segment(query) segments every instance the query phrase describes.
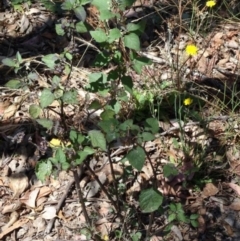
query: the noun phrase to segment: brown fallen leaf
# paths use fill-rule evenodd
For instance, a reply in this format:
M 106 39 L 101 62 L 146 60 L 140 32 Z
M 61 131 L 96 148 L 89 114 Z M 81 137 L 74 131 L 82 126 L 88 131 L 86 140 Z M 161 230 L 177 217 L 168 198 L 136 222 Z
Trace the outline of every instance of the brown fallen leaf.
M 16 222 L 19 216 L 19 214 L 15 211 L 13 211 L 10 216 L 10 219 L 8 223 L 2 227 L 2 229 L 3 231 L 10 227 L 14 222 Z
M 236 193 L 237 194 L 240 196 L 240 186 L 234 183 L 227 183 L 227 185 L 233 189 Z
M 13 196 L 14 198 L 18 197 L 25 191 L 29 184 L 28 179 L 28 177 L 23 173 L 15 173 L 17 174 L 13 174 L 10 178 L 9 176 L 9 186 L 13 192 Z
M 203 190 L 202 195 L 205 199 L 206 198 L 212 196 L 213 196 L 218 193 L 219 189 L 212 183 L 207 183 Z
M 21 205 L 22 206 L 21 202 L 17 201 L 16 203 L 12 203 L 9 205 L 5 205 L 2 211 L 2 214 L 10 213 L 19 209 L 20 209 Z
M 36 206 L 36 199 L 38 195 L 40 188 L 35 188 L 34 190 L 26 192 L 23 197 L 21 197 L 20 201 L 25 204 L 31 208 L 35 208 Z
M 19 105 L 11 104 L 13 105 L 8 106 L 4 111 L 3 116 L 3 120 L 6 120 L 10 118 L 15 114 L 19 107 Z
M 0 115 L 2 115 L 7 107 L 10 105 L 10 102 L 6 100 L 7 101 L 4 101 L 0 102 Z
M 53 206 L 46 206 L 46 208 L 45 206 L 42 214 L 42 218 L 47 219 L 47 220 L 52 219 L 56 217 L 56 208 Z
M 16 229 L 20 228 L 21 227 L 29 221 L 28 219 L 24 218 L 21 219 L 16 222 L 10 227 L 0 233 L 0 239 L 1 239 L 6 235 L 9 233 L 10 233 Z
M 235 198 L 233 202 L 228 206 L 231 210 L 240 211 L 240 198 Z

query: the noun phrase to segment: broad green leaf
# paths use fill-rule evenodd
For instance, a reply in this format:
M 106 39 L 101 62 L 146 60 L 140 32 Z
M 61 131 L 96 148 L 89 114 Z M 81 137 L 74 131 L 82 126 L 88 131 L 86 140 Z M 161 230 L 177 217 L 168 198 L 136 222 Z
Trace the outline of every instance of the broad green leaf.
M 174 212 L 178 211 L 177 210 L 176 205 L 173 203 L 172 202 L 169 206 L 170 210 Z
M 45 118 L 41 119 L 37 119 L 36 121 L 42 126 L 47 129 L 51 129 L 53 126 L 53 121 L 48 119 L 43 119 Z
M 77 91 L 75 90 L 71 90 L 69 91 L 65 91 L 63 95 L 62 99 L 65 104 L 77 104 L 78 102 L 77 95 Z
M 13 89 L 18 89 L 22 86 L 22 82 L 20 80 L 16 80 L 14 79 L 9 81 L 3 86 Z
M 61 166 L 63 170 L 67 170 L 72 166 L 67 162 L 63 162 L 65 163 L 61 163 Z
M 74 0 L 65 0 L 61 6 L 62 9 L 65 10 L 72 10 L 74 7 L 76 1 Z
M 158 191 L 153 189 L 154 188 L 149 188 L 151 189 L 143 190 L 140 194 L 139 200 L 140 206 L 140 207 L 143 213 L 150 213 L 156 211 L 160 206 L 162 204 L 163 198 L 162 194 Z
M 155 118 L 148 118 L 147 120 L 146 118 L 145 125 L 145 130 L 150 131 L 154 134 L 158 133 L 159 129 L 159 123 L 157 119 Z
M 191 220 L 195 220 L 198 219 L 199 215 L 200 214 L 191 214 L 190 217 Z
M 84 5 L 92 2 L 92 0 L 81 0 L 81 5 Z
M 119 136 L 118 130 L 119 122 L 115 119 L 108 119 L 106 120 L 101 121 L 100 120 L 99 125 L 103 131 L 104 132 L 106 133 L 106 138 L 109 143 L 114 140 L 116 140 Z
M 112 4 L 111 1 L 99 0 L 93 0 L 92 3 L 92 5 L 96 6 L 100 11 L 105 10 L 106 10 L 110 9 Z
M 64 73 L 65 75 L 69 75 L 72 70 L 71 70 L 69 65 L 65 65 L 64 69 Z
M 84 33 L 88 31 L 86 24 L 83 22 L 78 22 L 76 25 L 76 31 L 80 33 Z
M 136 23 L 138 24 L 132 23 L 127 24 L 127 30 L 130 32 L 135 32 L 136 34 L 140 34 L 144 33 L 145 28 L 146 24 L 146 21 L 142 21 L 140 22 Z
M 103 111 L 100 115 L 101 119 L 105 121 L 110 119 L 111 120 L 115 115 L 115 111 L 111 109 L 107 109 Z
M 107 149 L 106 144 L 106 140 L 102 132 L 97 130 L 92 130 L 88 132 L 89 138 L 90 136 L 91 143 L 93 147 L 98 147 L 104 151 L 108 150 Z
M 102 67 L 108 65 L 110 60 L 110 56 L 106 53 L 100 52 L 102 53 L 98 53 L 94 62 L 94 66 L 97 67 Z
M 63 36 L 65 33 L 64 29 L 62 28 L 62 24 L 57 24 L 55 26 L 55 30 L 56 32 L 59 36 Z
M 143 132 L 137 137 L 139 137 L 141 142 L 140 143 L 154 140 L 155 138 L 155 136 L 151 133 L 147 132 Z
M 121 79 L 121 81 L 126 91 L 128 91 L 131 95 L 133 92 L 133 82 L 131 77 L 129 76 L 123 76 Z
M 100 15 L 99 19 L 102 21 L 108 20 L 116 16 L 115 15 L 115 14 L 109 10 L 107 9 L 103 9 L 100 11 Z
M 172 222 L 172 221 L 176 220 L 177 216 L 176 213 L 171 213 L 168 217 L 168 222 Z
M 53 102 L 55 98 L 53 93 L 52 93 L 50 89 L 44 89 L 41 94 L 40 100 L 40 104 L 42 108 L 44 108 L 48 106 Z
M 36 73 L 32 72 L 30 72 L 27 77 L 29 80 L 38 80 L 39 78 L 39 77 Z
M 129 161 L 131 165 L 139 171 L 141 171 L 145 161 L 145 153 L 142 147 L 137 146 L 137 147 L 131 150 L 126 156 L 126 157 Z
M 197 220 L 190 220 L 191 225 L 195 228 L 198 228 L 199 224 Z
M 119 50 L 115 50 L 113 54 L 113 60 L 117 62 L 121 62 L 122 55 L 120 51 Z
M 127 120 L 121 124 L 119 125 L 119 129 L 124 131 L 128 131 L 130 130 L 138 132 L 140 131 L 140 127 L 138 125 L 134 125 L 133 122 L 133 120 L 131 119 L 129 119 Z
M 146 65 L 150 65 L 152 62 L 151 60 L 145 57 L 140 57 L 136 56 L 135 58 L 134 56 L 132 63 L 133 63 L 133 67 L 136 72 L 140 74 L 142 72 L 142 68 Z
M 55 63 L 56 60 L 58 60 L 58 56 L 54 54 L 48 54 L 50 55 L 45 55 L 42 59 L 42 60 L 46 65 L 48 67 L 51 69 L 55 69 L 54 68 L 56 64 Z
M 58 165 L 58 160 L 55 158 L 51 157 L 47 159 L 52 162 L 53 165 Z
M 55 155 L 56 160 L 57 159 L 59 163 L 63 163 L 66 162 L 66 156 L 62 149 L 63 148 L 57 148 Z
M 90 83 L 95 82 L 96 82 L 102 78 L 102 73 L 93 73 L 89 74 L 88 78 L 89 76 L 89 81 Z
M 38 162 L 36 166 L 36 170 L 35 173 L 38 179 L 42 181 L 43 183 L 46 179 L 46 178 L 50 176 L 52 172 L 52 164 L 50 160 L 45 160 Z
M 181 203 L 176 203 L 176 208 L 178 212 L 183 212 L 184 214 L 184 211 Z
M 138 30 L 140 28 L 140 24 L 138 23 L 136 24 L 132 23 L 128 23 L 130 24 L 126 24 L 128 25 L 126 26 L 128 31 L 131 32 Z
M 34 105 L 30 105 L 29 109 L 29 113 L 32 118 L 36 119 L 38 117 L 41 112 L 41 108 L 37 105 L 33 104 Z
M 50 10 L 50 12 L 62 14 L 63 13 L 63 9 L 61 7 L 61 2 L 59 1 L 60 2 L 56 1 L 42 0 L 41 1 L 41 3 L 43 3 L 45 8 L 48 10 Z
M 121 37 L 121 33 L 119 29 L 115 28 L 113 30 L 112 28 L 109 32 L 108 38 L 108 42 L 111 43 L 120 38 Z
M 75 164 L 78 165 L 82 163 L 87 157 L 87 156 L 91 155 L 95 153 L 95 150 L 89 147 L 85 147 L 84 150 L 80 151 L 79 150 L 77 154 L 80 157 L 75 160 Z
M 53 94 L 54 94 L 55 99 L 58 99 L 62 97 L 64 92 L 62 89 L 56 89 Z
M 84 22 L 86 19 L 86 12 L 84 8 L 85 7 L 79 6 L 78 7 L 74 9 L 75 16 L 80 20 Z
M 124 36 L 124 43 L 125 47 L 127 47 L 134 50 L 140 50 L 140 41 L 138 35 L 135 34 L 135 33 L 131 33 Z
M 93 100 L 89 106 L 88 108 L 91 109 L 97 110 L 101 108 L 102 108 L 102 103 L 101 105 L 100 101 L 96 100 Z
M 173 225 L 173 223 L 169 223 L 163 230 L 164 232 L 169 233 L 170 232 Z
M 20 52 L 19 54 L 19 50 L 16 54 L 16 58 L 18 62 L 18 63 L 22 63 L 22 58 Z
M 82 143 L 85 139 L 85 137 L 81 134 L 74 130 L 71 130 L 70 133 L 69 137 L 70 139 L 73 143 L 74 144 L 82 144 Z
M 190 222 L 189 218 L 186 217 L 184 213 L 185 212 L 178 212 L 177 215 L 178 222 L 179 221 L 186 223 L 189 223 Z
M 55 87 L 59 86 L 61 80 L 58 76 L 54 75 L 54 77 L 52 79 L 52 83 L 54 88 L 57 88 Z
M 105 32 L 101 29 L 93 31 L 90 31 L 90 35 L 92 36 L 95 41 L 99 43 L 106 42 L 108 37 L 107 36 Z
M 114 106 L 112 106 L 115 113 L 116 114 L 118 114 L 120 112 L 121 108 L 122 107 L 120 102 L 118 101 L 117 101 L 112 105 Z
M 141 232 L 139 232 L 131 234 L 131 237 L 132 241 L 140 241 L 142 236 Z
M 7 66 L 11 67 L 15 67 L 16 65 L 16 64 L 15 60 L 14 60 L 10 58 L 6 58 L 2 60 L 2 63 Z
M 176 176 L 178 174 L 178 170 L 177 169 L 174 165 L 175 164 L 170 163 L 165 165 L 164 164 L 163 171 L 164 177 Z
M 129 7 L 133 5 L 133 3 L 137 0 L 123 0 L 119 1 L 119 7 L 121 11 L 122 9 L 122 11 L 126 9 L 126 7 Z

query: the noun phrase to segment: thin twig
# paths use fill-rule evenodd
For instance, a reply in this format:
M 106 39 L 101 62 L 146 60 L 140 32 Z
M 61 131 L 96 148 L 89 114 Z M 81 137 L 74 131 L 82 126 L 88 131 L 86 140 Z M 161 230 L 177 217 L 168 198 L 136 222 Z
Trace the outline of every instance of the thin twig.
M 74 183 L 75 180 L 73 179 L 71 179 L 68 184 L 65 190 L 65 192 L 62 197 L 59 201 L 57 206 L 56 208 L 56 212 L 57 214 L 60 210 L 67 197 L 69 191 L 71 187 Z M 51 231 L 55 222 L 56 218 L 55 216 L 48 224 L 46 230 L 45 229 L 45 234 L 49 234 Z M 78 178 L 79 180 L 83 172 L 82 170 L 81 171 L 80 170 L 78 174 Z
M 151 235 L 151 230 L 153 222 L 154 216 L 154 212 L 152 212 L 149 216 L 149 223 L 146 236 L 147 236 L 148 239 Z
M 113 179 L 113 183 L 114 183 L 115 190 L 117 201 L 118 210 L 120 210 L 119 207 L 119 202 L 118 189 L 116 180 L 114 170 L 112 161 L 110 153 L 110 152 L 109 148 L 107 153 L 110 165 L 110 168 Z
M 79 177 L 77 171 L 78 170 L 74 170 L 73 172 L 75 181 L 76 189 L 78 194 L 79 200 L 81 204 L 84 216 L 87 223 L 91 228 L 91 222 L 87 212 L 84 200 L 82 190 L 81 192 L 81 188 L 79 184 Z
M 117 213 L 119 212 L 118 207 L 116 204 L 116 203 L 107 191 L 106 189 L 100 181 L 98 177 L 95 173 L 91 168 L 92 167 L 90 167 L 88 162 L 85 163 L 85 164 L 87 168 L 94 177 L 97 182 L 101 188 L 102 190 L 106 195 L 111 202 L 115 209 Z
M 68 184 L 65 190 L 65 192 L 62 197 L 59 201 L 57 206 L 56 207 L 56 212 L 57 214 L 60 210 L 64 202 L 67 197 L 69 191 L 74 182 L 74 179 L 71 179 Z M 45 233 L 45 234 L 49 234 L 51 231 L 55 222 L 56 218 L 55 216 L 53 219 L 51 219 L 46 228 Z

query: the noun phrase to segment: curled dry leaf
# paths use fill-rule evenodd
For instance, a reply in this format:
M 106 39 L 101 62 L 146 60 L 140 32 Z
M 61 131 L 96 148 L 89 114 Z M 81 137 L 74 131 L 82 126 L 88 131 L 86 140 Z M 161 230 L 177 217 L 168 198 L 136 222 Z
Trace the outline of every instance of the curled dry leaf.
M 199 225 L 198 229 L 199 233 L 204 233 L 206 229 L 206 224 L 205 220 L 201 214 L 198 218 L 198 225 Z
M 235 198 L 233 202 L 231 203 L 229 207 L 231 210 L 240 211 L 240 198 Z
M 42 188 L 41 186 L 38 197 L 39 198 L 49 195 L 52 191 L 49 187 L 45 186 L 43 186 Z
M 5 111 L 5 110 L 10 104 L 10 102 L 8 101 L 3 101 L 1 102 L 0 103 L 0 115 L 2 115 Z
M 11 213 L 10 218 L 8 223 L 2 227 L 2 230 L 6 230 L 8 228 L 14 223 L 16 222 L 19 216 L 19 214 L 15 211 Z
M 38 195 L 40 188 L 36 188 L 32 191 L 30 191 L 26 192 L 24 196 L 20 199 L 22 203 L 23 203 L 30 207 L 31 208 L 35 208 L 36 206 L 36 199 Z
M 173 225 L 171 229 L 171 230 L 177 237 L 179 241 L 183 240 L 183 237 L 180 230 L 179 229 L 176 225 Z
M 154 237 L 153 235 L 150 239 L 150 241 L 162 241 L 163 240 L 162 237 L 154 235 Z
M 240 186 L 234 183 L 228 183 L 229 188 L 230 186 L 240 197 Z
M 13 197 L 19 197 L 27 188 L 29 184 L 28 181 L 28 177 L 23 173 L 15 173 L 17 174 L 13 174 L 10 178 L 9 176 L 9 186 L 13 192 Z
M 19 209 L 20 209 L 21 205 L 22 205 L 21 202 L 15 202 L 17 203 L 13 203 L 9 205 L 5 205 L 2 211 L 2 214 L 10 213 Z
M 100 186 L 96 180 L 89 182 L 85 187 L 83 191 L 83 194 L 85 198 L 89 198 L 94 196 L 99 192 L 100 188 Z M 106 179 L 106 175 L 103 173 L 102 173 L 98 175 L 99 181 L 103 184 L 105 183 Z
M 23 15 L 22 16 L 22 17 L 20 21 L 20 26 L 21 24 L 20 31 L 22 33 L 26 32 L 27 28 L 28 29 L 30 21 L 29 23 L 29 20 L 25 14 Z
M 33 222 L 33 227 L 37 228 L 37 232 L 40 232 L 45 230 L 46 226 L 46 221 L 41 217 L 36 218 Z
M 13 104 L 9 106 L 4 110 L 3 116 L 3 120 L 6 120 L 12 117 L 16 112 L 19 106 L 14 104 Z
M 42 218 L 49 220 L 47 219 L 54 219 L 52 218 L 56 217 L 56 208 L 52 206 L 46 206 L 44 209 L 42 214 Z
M 212 196 L 213 196 L 218 193 L 219 190 L 218 189 L 213 183 L 207 183 L 203 190 L 202 195 L 205 199 L 206 198 Z
M 24 218 L 22 219 L 21 219 L 16 222 L 10 227 L 0 233 L 0 239 L 1 239 L 6 235 L 9 233 L 10 233 L 16 229 L 20 228 L 21 227 L 29 221 L 28 219 Z

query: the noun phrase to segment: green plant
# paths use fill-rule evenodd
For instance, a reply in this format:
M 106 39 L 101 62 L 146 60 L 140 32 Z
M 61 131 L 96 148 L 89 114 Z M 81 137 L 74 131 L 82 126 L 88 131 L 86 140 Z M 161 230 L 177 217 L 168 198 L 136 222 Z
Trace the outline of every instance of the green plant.
M 174 222 L 175 221 L 179 222 L 190 223 L 194 228 L 198 227 L 198 222 L 197 220 L 199 216 L 198 214 L 192 214 L 188 217 L 189 216 L 186 216 L 181 203 L 172 203 L 169 205 L 169 209 L 168 213 L 169 213 L 168 217 L 168 221 L 170 224 Z M 169 228 L 171 225 L 168 226 L 168 227 Z
M 152 171 L 151 181 L 145 186 L 140 186 L 137 211 L 125 202 L 124 197 L 128 183 L 118 183 L 118 176 L 114 174 L 112 167 L 113 183 L 109 184 L 109 190 L 105 186 L 101 187 L 111 202 L 115 213 L 119 216 L 123 224 L 130 224 L 121 215 L 122 210 L 129 209 L 136 214 L 139 210 L 145 215 L 149 214 L 150 224 L 146 236 L 151 232 L 151 225 L 155 212 L 159 212 L 163 203 L 167 198 L 159 191 L 157 172 L 163 173 L 164 178 L 170 179 L 180 174 L 187 176 L 196 171 L 195 167 L 181 172 L 184 157 L 192 161 L 193 165 L 200 167 L 205 154 L 205 149 L 191 143 L 183 130 L 184 124 L 189 120 L 197 121 L 205 124 L 204 119 L 199 113 L 207 101 L 193 94 L 182 91 L 182 74 L 185 70 L 185 63 L 197 55 L 198 47 L 194 44 L 187 44 L 185 51 L 187 56 L 181 56 L 177 53 L 176 62 L 171 66 L 173 72 L 177 72 L 177 78 L 169 80 L 160 81 L 155 85 L 146 85 L 136 88 L 130 73 L 130 68 L 140 75 L 144 66 L 152 63 L 149 59 L 138 54 L 141 47 L 140 36 L 145 30 L 146 21 L 131 22 L 121 14 L 133 4 L 133 0 L 114 1 L 92 0 L 66 0 L 59 5 L 62 11 L 74 17 L 68 19 L 62 18 L 55 26 L 56 33 L 60 36 L 69 36 L 75 42 L 81 34 L 87 33 L 92 38 L 85 50 L 90 46 L 97 51 L 93 65 L 98 70 L 91 72 L 88 76 L 88 82 L 84 87 L 87 92 L 97 93 L 100 100 L 93 100 L 89 103 L 84 103 L 88 118 L 93 113 L 98 110 L 102 111 L 93 129 L 82 132 L 66 125 L 65 105 L 79 105 L 78 90 L 68 85 L 73 69 L 75 55 L 70 49 L 65 49 L 59 54 L 53 53 L 30 60 L 42 66 L 49 71 L 48 86 L 41 87 L 39 101 L 40 105 L 34 104 L 30 105 L 29 114 L 39 124 L 49 132 L 63 141 L 70 142 L 70 145 L 52 147 L 53 153 L 52 157 L 39 161 L 36 167 L 36 176 L 43 181 L 54 173 L 55 177 L 60 170 L 74 170 L 83 164 L 97 181 L 98 179 L 89 165 L 91 158 L 103 154 L 107 156 L 111 167 L 114 163 L 110 154 L 115 144 L 127 147 L 119 162 L 124 166 L 124 174 L 133 181 L 137 173 L 141 173 L 147 160 L 150 164 Z M 167 141 L 172 142 L 171 147 L 183 153 L 183 159 L 171 155 L 167 157 L 170 162 L 160 170 L 152 160 L 146 146 L 146 142 L 154 142 L 159 135 L 159 120 L 164 120 L 173 126 L 172 119 L 177 119 L 179 128 L 170 133 L 171 137 Z M 28 60 L 24 60 L 18 52 L 15 59 L 7 58 L 2 61 L 4 65 L 14 69 L 16 74 L 27 73 L 26 81 L 12 80 L 5 85 L 14 88 L 31 87 L 33 80 L 37 80 L 35 73 L 28 64 Z M 196 20 L 196 16 L 204 9 L 197 1 L 193 1 L 193 5 L 187 4 L 193 8 L 190 13 L 179 8 L 180 21 L 180 34 L 183 29 L 185 19 L 189 25 L 191 35 L 200 32 L 205 20 L 205 16 Z M 197 214 L 186 215 L 181 203 L 171 203 L 167 209 L 161 212 L 168 215 L 169 229 L 174 222 L 182 222 L 190 224 L 194 227 L 198 227 Z M 99 21 L 97 27 L 90 26 L 86 21 L 86 13 L 85 6 L 90 3 L 97 7 L 99 14 Z M 59 116 L 64 129 L 64 133 L 60 138 L 54 128 L 54 121 L 43 115 L 48 110 L 55 111 Z M 129 236 L 127 232 L 128 228 L 124 227 L 115 231 L 115 235 L 119 240 L 126 236 L 134 241 L 141 240 L 144 235 L 135 229 Z M 132 101 L 133 115 L 123 116 L 123 108 Z M 235 91 L 231 99 L 233 110 L 237 108 L 239 104 L 234 98 Z M 52 108 L 52 102 L 59 102 L 59 113 Z M 56 3 L 51 1 L 41 0 L 48 6 Z M 64 84 L 61 80 L 62 75 L 68 76 Z M 88 232 L 88 239 L 92 237 L 92 232 Z M 172 84 L 176 80 L 176 87 Z M 178 2 L 180 8 L 182 1 Z M 184 186 L 189 181 L 185 180 Z

